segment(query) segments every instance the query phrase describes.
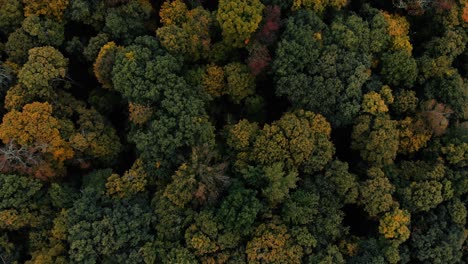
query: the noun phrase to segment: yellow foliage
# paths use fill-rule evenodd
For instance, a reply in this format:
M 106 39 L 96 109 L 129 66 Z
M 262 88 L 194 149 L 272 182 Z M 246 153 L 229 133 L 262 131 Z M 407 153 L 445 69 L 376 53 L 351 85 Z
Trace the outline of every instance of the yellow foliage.
M 202 78 L 202 84 L 204 88 L 209 94 L 215 98 L 221 96 L 224 92 L 225 83 L 224 74 L 223 68 L 216 65 L 212 64 L 207 66 L 206 73 L 205 72 Z
M 412 46 L 409 40 L 409 35 L 408 37 L 409 29 L 409 24 L 405 17 L 400 16 L 395 14 L 390 14 L 386 12 L 383 12 L 383 15 L 387 23 L 387 30 L 388 34 L 392 37 L 393 47 L 391 47 L 395 50 L 405 50 L 409 53 L 413 52 L 412 51 Z
M 113 67 L 113 61 L 117 52 L 117 51 L 121 50 L 121 47 L 117 46 L 115 42 L 111 41 L 113 42 L 109 42 L 102 47 L 99 52 L 95 62 L 93 66 L 93 70 L 96 77 L 98 81 L 102 84 L 104 88 L 112 88 L 111 72 Z M 125 54 L 128 59 L 132 59 L 132 54 Z
M 347 0 L 295 0 L 293 1 L 292 10 L 294 11 L 298 10 L 302 8 L 308 9 L 318 13 L 322 13 L 325 9 L 325 8 L 330 7 L 337 9 L 340 9 L 347 4 Z
M 257 229 L 255 233 L 255 237 L 250 241 L 247 244 L 246 252 L 249 263 L 301 263 L 301 260 L 303 252 L 301 247 L 297 245 L 292 245 L 292 240 L 290 236 L 287 232 L 287 228 L 283 225 L 276 225 L 272 223 L 267 224 L 261 224 Z
M 415 120 L 407 116 L 404 120 L 399 121 L 400 139 L 399 147 L 398 152 L 405 154 L 413 153 L 424 147 L 431 137 L 431 132 L 425 122 L 419 118 L 415 119 Z
M 106 185 L 106 195 L 114 197 L 123 198 L 136 193 L 144 191 L 147 184 L 147 175 L 143 167 L 143 161 L 139 159 L 135 161 L 132 167 L 129 171 L 125 172 L 123 176 L 119 176 L 118 174 L 112 174 L 107 180 Z
M 38 16 L 42 15 L 46 16 L 50 18 L 55 18 L 59 21 L 61 21 L 63 17 L 65 11 L 69 3 L 69 0 L 23 0 L 24 8 L 24 13 L 26 17 L 34 15 Z
M 408 227 L 410 223 L 410 214 L 406 210 L 396 209 L 393 211 L 389 212 L 388 211 L 380 221 L 379 228 L 379 232 L 384 235 L 385 238 L 398 240 L 399 242 L 403 242 L 407 240 L 410 235 L 410 231 Z
M 381 96 L 381 95 L 377 93 L 372 91 L 364 95 L 362 103 L 362 111 L 365 113 L 369 113 L 375 115 L 388 112 L 388 108 Z
M 160 15 L 160 19 L 161 23 L 165 26 L 172 25 L 181 25 L 186 20 L 186 16 L 188 11 L 187 7 L 183 1 L 179 0 L 175 0 L 173 1 L 169 0 L 164 2 L 161 7 L 159 15 Z

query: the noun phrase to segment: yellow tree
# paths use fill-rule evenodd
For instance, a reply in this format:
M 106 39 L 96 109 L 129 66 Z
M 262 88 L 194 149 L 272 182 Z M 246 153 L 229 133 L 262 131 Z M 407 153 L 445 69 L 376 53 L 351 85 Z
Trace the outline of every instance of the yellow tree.
M 139 159 L 135 161 L 132 167 L 129 171 L 125 172 L 123 176 L 119 176 L 118 174 L 113 174 L 107 179 L 106 188 L 106 192 L 108 196 L 120 198 L 128 197 L 134 194 L 145 191 L 145 188 L 147 184 L 147 175 L 143 167 L 143 160 Z
M 255 231 L 253 239 L 247 243 L 246 253 L 249 263 L 300 263 L 303 253 L 302 247 L 298 245 L 294 245 L 291 237 L 285 225 L 277 225 L 273 223 L 269 223 L 267 224 L 261 224 Z
M 412 50 L 412 46 L 410 42 L 408 34 L 409 32 L 409 24 L 405 17 L 394 14 L 390 14 L 384 11 L 383 15 L 387 24 L 387 33 L 391 36 L 392 42 L 392 50 L 404 50 L 411 54 Z
M 385 238 L 395 240 L 401 243 L 407 240 L 410 235 L 410 231 L 408 227 L 410 223 L 410 214 L 406 211 L 397 208 L 387 213 L 380 219 L 379 231 Z
M 220 0 L 216 18 L 221 27 L 224 42 L 235 48 L 239 48 L 244 47 L 249 40 L 251 36 L 257 29 L 262 19 L 262 13 L 265 6 L 258 0 Z

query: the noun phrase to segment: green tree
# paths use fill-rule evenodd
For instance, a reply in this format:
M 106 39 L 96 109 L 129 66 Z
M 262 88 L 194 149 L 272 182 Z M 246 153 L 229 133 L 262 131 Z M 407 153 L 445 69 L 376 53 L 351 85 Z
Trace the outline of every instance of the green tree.
M 2 0 L 0 3 L 0 31 L 6 34 L 13 32 L 16 28 L 20 26 L 23 16 L 21 0 Z
M 382 57 L 382 67 L 381 74 L 384 80 L 389 84 L 395 86 L 403 86 L 411 88 L 415 82 L 418 75 L 418 70 L 416 62 L 414 58 L 409 54 L 405 51 L 401 50 L 403 51 L 398 51 L 389 53 L 385 53 Z
M 330 26 L 326 26 L 320 18 L 312 12 L 301 10 L 288 19 L 285 30 L 278 45 L 275 58 L 272 66 L 275 74 L 276 84 L 276 95 L 287 96 L 294 106 L 321 113 L 335 126 L 342 126 L 350 124 L 359 112 L 363 84 L 370 78 L 371 58 L 369 50 L 370 40 L 370 32 L 367 23 L 357 16 L 337 17 Z
M 127 44 L 137 37 L 145 34 L 147 31 L 145 23 L 149 18 L 152 11 L 152 7 L 149 1 L 145 0 L 139 1 L 128 1 L 127 4 L 117 6 L 106 9 L 105 24 L 102 32 L 109 34 L 112 39 L 117 39 Z
M 396 203 L 393 199 L 392 194 L 396 189 L 386 177 L 377 177 L 377 178 L 366 180 L 360 187 L 360 202 L 364 207 L 365 211 L 372 217 L 376 217 L 378 214 L 388 212 Z
M 10 61 L 21 64 L 25 63 L 28 58 L 28 51 L 34 47 L 43 46 L 50 46 L 59 47 L 64 41 L 64 25 L 55 21 L 49 19 L 36 16 L 32 16 L 25 18 L 22 22 L 22 26 L 9 35 L 7 43 L 5 45 L 5 50 L 8 55 Z
M 83 190 L 80 199 L 76 200 L 73 205 L 68 211 L 66 220 L 67 228 L 67 240 L 69 244 L 69 254 L 71 262 L 92 263 L 97 263 L 97 260 L 123 262 L 130 261 L 134 263 L 144 263 L 140 250 L 145 244 L 153 239 L 149 234 L 151 216 L 147 201 L 140 198 L 136 198 L 132 200 L 124 199 L 111 199 L 98 193 L 94 190 L 88 188 Z

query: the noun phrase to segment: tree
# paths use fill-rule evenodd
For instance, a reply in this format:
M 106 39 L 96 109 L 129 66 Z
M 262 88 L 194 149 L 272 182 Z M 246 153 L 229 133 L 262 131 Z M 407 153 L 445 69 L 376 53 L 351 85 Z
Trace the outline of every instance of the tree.
M 417 77 L 418 71 L 416 61 L 407 51 L 401 50 L 399 51 L 385 53 L 382 57 L 382 67 L 381 74 L 384 80 L 389 84 L 395 86 L 403 86 L 411 88 L 415 82 Z
M 0 207 L 0 217 L 2 220 L 0 226 L 0 230 L 16 230 L 27 227 L 38 227 L 44 219 L 40 215 L 39 204 L 42 203 L 41 198 L 43 198 L 43 185 L 39 180 L 11 174 L 12 175 L 5 175 L 1 174 L 0 177 L 1 200 Z
M 401 50 L 405 51 L 410 55 L 412 51 L 412 46 L 409 40 L 408 31 L 409 33 L 409 24 L 405 17 L 390 14 L 386 12 L 383 12 L 383 15 L 387 24 L 387 33 L 391 36 L 392 40 L 392 50 Z
M 394 104 L 391 105 L 391 109 L 397 114 L 399 115 L 408 114 L 413 114 L 415 111 L 418 104 L 418 97 L 416 97 L 416 93 L 414 92 L 415 91 L 402 89 L 397 92 L 395 96 L 395 100 Z
M 25 63 L 28 58 L 28 51 L 34 47 L 43 46 L 50 46 L 59 47 L 64 41 L 64 25 L 51 19 L 39 17 L 34 15 L 26 18 L 22 21 L 22 26 L 8 36 L 8 40 L 5 46 L 5 50 L 10 60 L 16 63 L 21 64 Z
M 387 212 L 397 203 L 393 200 L 392 195 L 393 191 L 394 193 L 395 188 L 386 177 L 379 177 L 367 180 L 361 185 L 360 190 L 360 199 L 361 203 L 364 207 L 365 211 L 372 217 L 376 217 L 378 214 Z
M 416 152 L 425 146 L 431 137 L 431 132 L 429 128 L 423 119 L 417 117 L 413 119 L 407 116 L 405 119 L 399 121 L 398 127 L 400 131 L 399 134 L 399 138 L 400 142 L 398 152 L 404 154 L 408 154 Z
M 119 51 L 116 55 L 112 70 L 112 83 L 115 89 L 131 102 L 138 103 L 146 103 L 159 102 L 165 89 L 180 89 L 183 84 L 177 74 L 181 69 L 181 62 L 173 56 L 164 51 L 154 37 L 145 36 L 137 39 L 134 44 L 126 47 Z M 103 63 L 103 66 L 110 67 L 107 63 Z M 104 50 L 111 50 L 112 43 L 109 49 L 104 48 Z M 169 88 L 165 88 L 166 84 L 170 84 Z
M 288 194 L 290 189 L 294 189 L 298 180 L 298 173 L 293 171 L 286 174 L 283 170 L 283 163 L 275 163 L 270 166 L 264 168 L 264 176 L 267 180 L 267 186 L 262 189 L 262 193 L 266 198 L 272 207 L 276 206 L 280 203 L 286 198 Z
M 272 223 L 260 224 L 256 229 L 254 233 L 254 237 L 247 243 L 246 252 L 249 263 L 260 263 L 264 262 L 281 263 L 300 263 L 302 256 L 302 249 L 299 245 L 294 245 L 290 235 L 287 229 L 284 225 Z
M 392 180 L 396 186 L 396 195 L 403 208 L 413 213 L 416 212 L 428 211 L 432 208 L 434 208 L 444 201 L 452 198 L 454 193 L 452 183 L 446 175 L 446 169 L 442 162 L 439 160 L 433 162 L 433 164 L 423 161 L 403 161 L 399 166 L 399 170 L 395 172 L 395 176 L 390 174 Z
M 75 1 L 70 1 L 68 11 L 69 16 L 70 20 L 76 22 L 91 26 L 97 31 L 101 31 L 105 24 L 106 10 L 105 1 L 97 1 L 77 0 L 73 0 Z
M 183 1 L 179 0 L 176 0 L 172 1 L 166 1 L 162 4 L 159 15 L 160 15 L 160 19 L 161 23 L 165 26 L 174 25 L 180 25 L 184 23 L 187 19 L 186 15 L 188 11 L 188 9 L 186 5 Z
M 220 97 L 221 95 L 225 93 L 225 75 L 223 68 L 214 64 L 211 64 L 206 67 L 206 71 L 203 73 L 202 80 L 202 84 L 204 89 L 208 94 L 214 98 Z
M 362 93 L 361 88 L 370 76 L 371 61 L 369 28 L 366 22 L 357 16 L 338 17 L 330 26 L 326 26 L 317 15 L 309 11 L 301 10 L 287 20 L 285 29 L 276 51 L 276 56 L 272 66 L 275 75 L 276 85 L 276 94 L 280 96 L 287 96 L 294 106 L 323 114 L 334 126 L 344 126 L 350 124 L 359 112 Z
M 76 129 L 69 139 L 70 144 L 77 154 L 75 159 L 92 160 L 96 163 L 107 164 L 111 164 L 115 161 L 119 154 L 122 146 L 115 130 L 96 110 L 92 108 L 88 109 L 83 106 L 79 106 L 73 109 L 78 116 L 78 119 L 75 123 Z
M 239 63 L 231 63 L 223 67 L 224 72 L 226 77 L 226 89 L 225 94 L 229 95 L 235 103 L 239 103 L 243 99 L 250 95 L 255 94 L 255 81 L 254 77 L 250 74 L 246 65 Z
M 224 228 L 229 232 L 238 233 L 244 236 L 248 235 L 253 231 L 255 220 L 264 208 L 263 204 L 255 197 L 256 191 L 245 189 L 242 187 L 235 187 L 223 200 L 216 214 L 217 221 L 223 223 Z
M 214 129 L 208 119 L 204 108 L 205 98 L 201 91 L 201 87 L 190 87 L 181 75 L 181 61 L 160 48 L 159 44 L 155 38 L 147 36 L 136 39 L 134 44 L 125 48 L 117 54 L 112 73 L 112 80 L 115 89 L 131 102 L 157 108 L 158 110 L 144 127 L 131 129 L 130 138 L 136 145 L 144 160 L 151 160 L 151 164 L 161 164 L 163 169 L 174 165 L 182 159 L 177 152 L 184 148 L 205 144 L 212 145 L 214 141 Z
M 262 19 L 262 12 L 265 6 L 258 0 L 234 0 L 236 1 L 221 0 L 219 3 L 218 10 L 216 18 L 222 30 L 223 42 L 227 43 L 235 48 L 239 48 L 244 47 L 249 40 L 251 36 L 257 29 Z
M 121 50 L 121 47 L 117 46 L 114 42 L 108 42 L 101 47 L 93 65 L 93 71 L 98 81 L 102 84 L 104 88 L 108 88 L 108 89 L 112 88 L 112 71 L 116 58 L 117 52 Z
M 363 159 L 370 164 L 376 166 L 382 166 L 390 164 L 395 160 L 399 144 L 399 132 L 397 128 L 397 122 L 390 119 L 388 115 L 379 115 L 374 118 L 368 115 L 361 115 L 356 119 L 356 123 L 353 128 L 352 137 L 351 148 L 361 151 L 360 154 Z
M 0 3 L 0 30 L 6 34 L 12 33 L 15 29 L 21 25 L 23 14 L 22 9 L 21 0 L 1 0 Z
M 80 198 L 74 202 L 73 207 L 68 210 L 66 219 L 67 233 L 67 240 L 69 244 L 69 257 L 72 262 L 96 263 L 100 258 L 104 261 L 112 261 L 123 262 L 130 261 L 133 263 L 143 263 L 143 258 L 139 250 L 147 243 L 153 240 L 149 233 L 151 216 L 147 201 L 138 197 L 132 200 L 126 199 L 111 199 L 98 193 L 94 190 L 89 188 L 83 190 Z
M 148 181 L 146 172 L 144 171 L 143 164 L 141 160 L 136 160 L 131 169 L 125 172 L 124 175 L 120 176 L 117 174 L 113 174 L 107 179 L 106 186 L 107 191 L 106 194 L 111 197 L 121 198 L 129 197 L 136 194 L 144 191 Z
M 27 151 L 33 151 L 33 156 L 37 155 L 41 158 L 37 160 L 23 160 L 20 158 L 11 159 L 10 162 L 19 163 L 23 166 L 28 166 L 32 165 L 32 171 L 28 173 L 34 175 L 39 178 L 46 179 L 53 176 L 63 174 L 64 166 L 64 162 L 73 158 L 74 152 L 68 142 L 63 139 L 60 131 L 62 127 L 60 122 L 52 116 L 52 107 L 47 103 L 35 103 L 25 105 L 22 112 L 13 110 L 4 116 L 2 124 L 0 126 L 0 138 L 4 144 L 16 144 L 20 147 L 27 147 Z M 25 170 L 30 169 L 26 167 Z
M 334 153 L 334 146 L 330 140 L 331 126 L 323 116 L 299 109 L 296 113 L 287 113 L 279 120 L 274 122 L 270 125 L 265 125 L 255 140 L 252 153 L 252 160 L 262 165 L 272 165 L 277 162 L 284 162 L 286 172 L 295 168 L 301 168 L 309 172 L 319 171 L 330 161 Z
M 452 108 L 459 116 L 465 118 L 468 114 L 468 110 L 465 103 L 468 97 L 467 89 L 468 83 L 460 75 L 460 74 L 456 72 L 452 74 L 448 74 L 441 78 L 435 78 L 430 80 L 425 83 L 425 88 L 424 90 L 426 98 L 435 99 L 440 102 L 446 104 Z
M 449 209 L 445 206 L 441 205 L 427 214 L 412 219 L 413 231 L 409 243 L 410 254 L 416 261 L 435 263 L 444 263 L 449 262 L 456 263 L 462 261 L 463 255 L 463 245 L 466 240 L 466 233 L 464 233 L 464 226 L 456 223 L 450 214 Z
M 120 40 L 124 43 L 128 44 L 137 37 L 143 35 L 147 32 L 145 21 L 149 19 L 152 11 L 152 7 L 149 1 L 145 0 L 140 1 L 130 1 L 126 4 L 113 7 L 106 10 L 105 21 L 105 25 L 102 32 L 109 34 L 113 39 Z
M 61 21 L 69 3 L 69 0 L 59 0 L 45 1 L 41 0 L 37 1 L 31 0 L 23 0 L 24 8 L 24 12 L 26 17 L 33 15 L 41 16 L 41 15 Z
M 399 209 L 394 210 L 386 213 L 380 220 L 379 228 L 379 232 L 384 235 L 385 238 L 390 239 L 396 240 L 401 243 L 407 240 L 410 236 L 410 231 L 408 227 L 410 223 L 410 215 L 407 211 Z
M 309 9 L 319 14 L 324 12 L 327 7 L 330 7 L 336 9 L 340 9 L 347 4 L 347 2 L 342 0 L 330 0 L 324 1 L 304 0 L 294 0 L 292 5 L 292 9 L 293 11 L 298 10 L 302 8 Z
M 212 18 L 210 13 L 201 7 L 196 8 L 191 10 L 187 10 L 185 5 L 179 1 L 175 1 L 171 3 L 168 2 L 164 3 L 160 11 L 161 21 L 163 22 L 164 26 L 157 29 L 156 33 L 161 42 L 161 45 L 174 55 L 183 55 L 186 60 L 191 61 L 196 61 L 202 58 L 208 58 L 211 41 L 210 34 L 210 27 L 212 24 Z M 183 13 L 171 14 L 174 12 L 181 12 Z
M 97 58 L 101 48 L 106 44 L 110 42 L 109 39 L 109 35 L 105 33 L 100 33 L 90 38 L 86 46 L 83 51 L 83 54 L 88 62 L 92 62 L 96 61 Z
M 50 47 L 41 47 L 30 49 L 28 60 L 21 69 L 18 74 L 18 83 L 26 90 L 25 92 L 29 98 L 34 99 L 50 100 L 56 96 L 56 93 L 53 88 L 53 83 L 64 79 L 67 71 L 68 61 L 59 51 L 54 48 L 49 46 Z M 16 109 L 22 105 L 15 105 Z
M 227 163 L 217 162 L 218 156 L 208 145 L 201 147 L 193 147 L 190 162 L 182 164 L 172 177 L 172 182 L 165 188 L 164 196 L 166 197 L 180 207 L 185 207 L 185 205 L 191 202 L 197 202 L 201 204 L 216 202 L 220 194 L 230 183 L 230 179 L 225 173 Z
M 154 109 L 148 106 L 131 103 L 129 103 L 129 117 L 130 121 L 138 125 L 143 125 L 150 120 L 154 112 Z

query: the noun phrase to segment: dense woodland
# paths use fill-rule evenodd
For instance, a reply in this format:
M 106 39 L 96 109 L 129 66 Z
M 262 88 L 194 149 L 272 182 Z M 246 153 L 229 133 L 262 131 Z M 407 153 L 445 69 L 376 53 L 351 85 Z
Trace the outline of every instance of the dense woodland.
M 466 221 L 468 182 L 468 0 L 176 0 L 160 1 L 138 0 L 0 0 L 0 221 L 0 264 L 21 263 L 322 263 L 466 263 L 468 252 Z

